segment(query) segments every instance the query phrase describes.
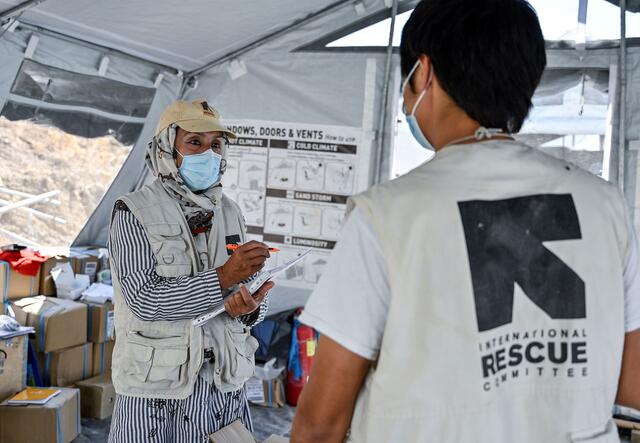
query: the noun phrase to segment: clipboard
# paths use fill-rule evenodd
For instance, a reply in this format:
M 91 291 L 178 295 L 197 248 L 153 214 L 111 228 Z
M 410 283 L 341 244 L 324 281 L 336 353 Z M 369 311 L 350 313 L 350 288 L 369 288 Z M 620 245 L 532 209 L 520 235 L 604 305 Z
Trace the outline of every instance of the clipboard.
M 261 272 L 250 284 L 248 288 L 251 295 L 255 294 L 264 284 L 273 279 L 278 275 L 305 259 L 305 258 L 313 249 L 309 248 L 296 257 L 286 262 L 279 266 Z M 225 312 L 224 304 L 223 306 L 202 315 L 191 321 L 194 326 L 201 326 L 211 319 Z

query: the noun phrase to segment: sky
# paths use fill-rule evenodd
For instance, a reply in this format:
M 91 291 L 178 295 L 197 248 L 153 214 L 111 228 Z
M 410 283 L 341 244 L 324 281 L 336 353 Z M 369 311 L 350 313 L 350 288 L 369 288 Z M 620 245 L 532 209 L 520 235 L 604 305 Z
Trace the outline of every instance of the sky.
M 574 40 L 581 37 L 585 31 L 587 41 L 595 40 L 618 39 L 620 35 L 620 9 L 605 0 L 588 0 L 588 7 L 586 28 L 583 32 L 578 26 L 577 18 L 578 14 L 579 0 L 530 0 L 531 4 L 537 11 L 545 39 L 550 40 Z M 403 116 L 400 116 L 397 131 L 392 176 L 402 175 L 433 156 L 420 147 L 413 138 Z M 390 20 L 388 19 L 335 41 L 327 46 L 386 46 L 388 39 Z M 640 37 L 640 13 L 633 13 L 627 12 L 626 19 L 627 37 Z M 402 29 L 410 15 L 411 11 L 397 15 L 393 41 L 395 45 L 399 45 Z

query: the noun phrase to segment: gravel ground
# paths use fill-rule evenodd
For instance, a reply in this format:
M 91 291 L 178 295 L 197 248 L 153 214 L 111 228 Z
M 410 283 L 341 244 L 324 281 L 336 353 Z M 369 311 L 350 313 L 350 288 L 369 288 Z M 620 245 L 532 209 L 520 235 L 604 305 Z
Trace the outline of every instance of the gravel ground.
M 68 246 L 73 241 L 117 173 L 129 152 L 129 148 L 121 145 L 111 137 L 88 139 L 67 134 L 55 128 L 36 124 L 26 121 L 12 122 L 0 117 L 0 187 L 37 195 L 50 191 L 62 191 L 56 198 L 61 205 L 38 203 L 30 207 L 65 220 L 67 224 L 61 224 L 35 217 L 20 209 L 16 209 L 0 216 L 0 228 L 22 236 L 41 246 Z M 25 197 L 12 197 L 0 192 L 0 200 L 15 201 Z M 17 242 L 0 232 L 0 244 Z

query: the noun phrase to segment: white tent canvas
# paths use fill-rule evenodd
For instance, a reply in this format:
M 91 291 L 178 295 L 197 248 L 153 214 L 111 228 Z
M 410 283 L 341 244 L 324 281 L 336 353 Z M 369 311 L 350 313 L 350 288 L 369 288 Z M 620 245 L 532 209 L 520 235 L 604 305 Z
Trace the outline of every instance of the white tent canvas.
M 348 0 L 273 1 L 269 2 L 111 0 L 107 1 L 61 0 L 31 1 L 0 0 L 0 34 L 0 114 L 14 120 L 44 118 L 65 130 L 88 136 L 109 133 L 134 146 L 120 171 L 74 243 L 105 245 L 112 206 L 117 197 L 136 189 L 150 179 L 144 165 L 144 152 L 162 109 L 177 98 L 193 99 L 204 97 L 221 110 L 226 121 L 239 130 L 243 145 L 235 145 L 225 190 L 243 206 L 252 237 L 284 245 L 283 259 L 305 246 L 315 246 L 314 257 L 305 268 L 291 273 L 279 288 L 292 304 L 300 304 L 315 283 L 329 257 L 344 212 L 346 197 L 390 176 L 400 85 L 398 52 L 383 48 L 329 48 L 326 43 L 389 16 L 392 11 L 403 12 L 412 9 L 418 1 Z M 536 106 L 524 131 L 533 138 L 538 134 L 593 134 L 603 136 L 602 156 L 608 177 L 617 181 L 619 141 L 619 41 L 585 44 L 549 43 L 548 70 L 535 98 Z M 636 211 L 637 155 L 634 140 L 640 140 L 640 48 L 629 40 L 626 61 L 626 141 L 624 183 L 629 205 Z

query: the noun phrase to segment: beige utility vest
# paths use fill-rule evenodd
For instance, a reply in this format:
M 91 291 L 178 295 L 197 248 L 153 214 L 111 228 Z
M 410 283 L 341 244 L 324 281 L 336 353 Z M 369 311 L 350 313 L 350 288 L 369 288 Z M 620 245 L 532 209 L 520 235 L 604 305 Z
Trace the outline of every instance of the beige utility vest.
M 115 318 L 116 340 L 112 364 L 112 378 L 117 394 L 149 398 L 183 399 L 189 396 L 202 365 L 205 342 L 204 328 L 209 328 L 214 342 L 207 344 L 214 348 L 215 358 L 213 379 L 217 388 L 225 392 L 241 388 L 244 382 L 253 374 L 255 345 L 247 327 L 224 313 L 200 327 L 193 327 L 191 320 L 171 321 L 144 321 L 135 316 L 124 301 L 116 267 L 112 264 L 115 305 Z M 160 277 L 173 278 L 184 276 L 192 276 L 204 270 L 189 227 L 177 200 L 169 196 L 157 179 L 149 185 L 120 199 L 143 226 L 157 262 L 156 272 Z M 215 210 L 207 246 L 209 261 L 203 266 L 207 269 L 216 268 L 225 263 L 228 258 L 226 247 L 228 235 L 235 242 L 245 242 L 244 224 L 240 210 L 234 202 L 222 194 L 222 200 Z
M 353 198 L 349 207 L 358 206 L 371 223 L 386 255 L 391 292 L 389 311 L 376 368 L 371 370 L 356 404 L 349 442 L 520 442 L 618 442 L 617 432 L 611 418 L 621 363 L 624 333 L 623 271 L 629 236 L 624 202 L 613 185 L 518 142 L 492 141 L 483 143 L 446 147 L 432 160 L 404 176 Z

